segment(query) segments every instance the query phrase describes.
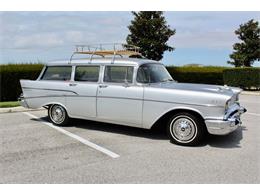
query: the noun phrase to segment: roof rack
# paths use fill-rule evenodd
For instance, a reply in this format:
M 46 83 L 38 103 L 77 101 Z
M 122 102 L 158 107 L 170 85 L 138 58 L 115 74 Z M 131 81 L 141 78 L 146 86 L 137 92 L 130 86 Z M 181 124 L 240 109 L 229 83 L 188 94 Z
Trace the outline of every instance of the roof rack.
M 130 57 L 139 57 L 143 58 L 143 57 L 139 51 L 140 49 L 139 47 L 131 45 L 119 43 L 114 43 L 110 44 L 106 44 L 86 45 L 77 45 L 75 46 L 75 50 L 71 56 L 69 62 L 70 64 L 75 54 L 76 55 L 77 54 L 90 55 L 89 62 L 90 64 L 94 56 L 99 56 L 103 58 L 107 57 L 108 56 L 112 56 L 111 64 L 114 63 L 115 57 L 118 56 L 122 58 L 125 56 Z

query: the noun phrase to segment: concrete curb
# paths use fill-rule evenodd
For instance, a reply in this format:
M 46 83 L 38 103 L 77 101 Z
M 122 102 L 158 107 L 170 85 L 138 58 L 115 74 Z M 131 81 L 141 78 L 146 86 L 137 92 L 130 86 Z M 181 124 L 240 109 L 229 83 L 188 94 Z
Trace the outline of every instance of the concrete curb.
M 242 91 L 242 93 L 240 94 L 245 95 L 255 95 L 260 96 L 260 91 Z
M 34 111 L 38 111 L 43 110 L 46 108 L 31 109 L 25 108 L 21 106 L 17 106 L 19 107 L 12 107 L 4 108 L 0 108 L 0 114 L 4 113 L 8 113 L 21 112 Z

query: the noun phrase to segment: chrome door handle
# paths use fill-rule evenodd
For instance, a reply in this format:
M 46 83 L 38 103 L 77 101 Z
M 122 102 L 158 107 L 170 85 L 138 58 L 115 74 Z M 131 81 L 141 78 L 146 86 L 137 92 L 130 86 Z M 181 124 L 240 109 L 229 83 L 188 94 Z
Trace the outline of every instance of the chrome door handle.
M 107 85 L 99 85 L 99 88 L 107 88 L 109 86 Z
M 70 83 L 69 86 L 76 86 L 78 84 L 74 83 Z

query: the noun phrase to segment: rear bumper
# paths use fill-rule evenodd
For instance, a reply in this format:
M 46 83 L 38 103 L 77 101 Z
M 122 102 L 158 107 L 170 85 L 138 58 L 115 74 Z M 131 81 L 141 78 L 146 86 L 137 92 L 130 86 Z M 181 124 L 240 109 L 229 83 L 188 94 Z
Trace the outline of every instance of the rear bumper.
M 211 134 L 218 135 L 223 135 L 228 134 L 236 130 L 241 124 L 242 123 L 240 118 L 241 114 L 242 114 L 246 112 L 246 109 L 242 107 L 238 104 L 234 104 L 227 112 L 223 120 L 205 120 L 206 125 L 209 133 Z
M 19 104 L 23 107 L 28 108 L 29 108 L 28 103 L 27 105 L 26 99 L 22 96 L 24 95 L 20 95 L 20 97 L 18 99 Z

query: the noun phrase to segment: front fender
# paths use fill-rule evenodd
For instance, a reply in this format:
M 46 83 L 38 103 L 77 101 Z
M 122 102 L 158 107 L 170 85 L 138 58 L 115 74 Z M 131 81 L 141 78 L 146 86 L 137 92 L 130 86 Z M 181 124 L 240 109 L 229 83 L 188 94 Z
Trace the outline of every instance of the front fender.
M 160 118 L 164 116 L 170 112 L 178 110 L 185 110 L 194 112 L 198 114 L 203 118 L 205 118 L 204 114 L 199 107 L 201 106 L 193 106 L 177 105 L 172 103 L 154 102 L 146 102 L 145 100 L 144 104 L 143 113 L 143 128 L 150 129 Z

